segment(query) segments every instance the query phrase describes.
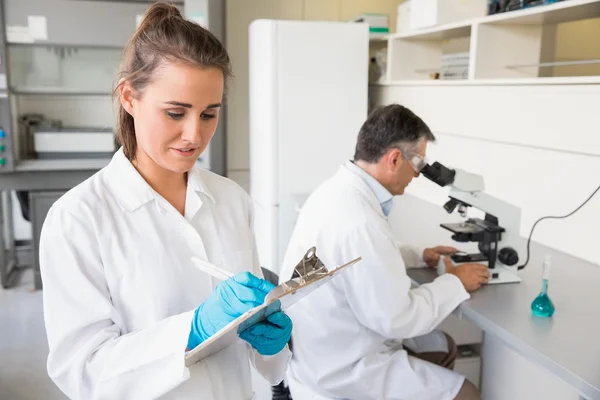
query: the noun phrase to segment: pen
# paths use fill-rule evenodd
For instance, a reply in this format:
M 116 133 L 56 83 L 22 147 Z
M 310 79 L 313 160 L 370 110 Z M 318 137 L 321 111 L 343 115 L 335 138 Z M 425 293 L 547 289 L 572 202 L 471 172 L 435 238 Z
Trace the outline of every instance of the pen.
M 192 261 L 197 268 L 206 273 L 217 279 L 226 280 L 234 276 L 234 274 L 230 272 L 218 267 L 207 261 L 200 259 L 196 257 L 192 257 Z

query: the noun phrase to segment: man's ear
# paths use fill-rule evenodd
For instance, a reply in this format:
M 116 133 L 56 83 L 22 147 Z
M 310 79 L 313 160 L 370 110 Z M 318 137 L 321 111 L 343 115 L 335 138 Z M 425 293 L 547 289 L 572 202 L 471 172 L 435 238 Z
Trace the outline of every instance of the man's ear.
M 397 169 L 402 163 L 403 161 L 402 155 L 399 149 L 395 148 L 391 148 L 393 149 L 390 149 L 385 153 L 383 157 L 385 161 L 385 163 L 386 169 L 393 170 Z
M 123 108 L 131 115 L 135 118 L 135 108 L 136 94 L 134 89 L 130 82 L 122 79 L 119 83 L 119 87 L 120 101 Z

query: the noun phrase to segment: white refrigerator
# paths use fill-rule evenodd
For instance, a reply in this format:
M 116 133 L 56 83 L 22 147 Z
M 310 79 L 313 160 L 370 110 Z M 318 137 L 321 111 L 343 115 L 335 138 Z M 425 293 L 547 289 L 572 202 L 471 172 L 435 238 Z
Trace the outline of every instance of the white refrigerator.
M 369 29 L 363 23 L 262 20 L 256 20 L 249 26 L 250 132 L 250 193 L 253 199 L 255 211 L 254 222 L 260 264 L 278 274 L 296 219 L 298 210 L 308 195 L 321 183 L 333 175 L 344 161 L 352 159 L 357 134 L 367 115 L 368 89 Z

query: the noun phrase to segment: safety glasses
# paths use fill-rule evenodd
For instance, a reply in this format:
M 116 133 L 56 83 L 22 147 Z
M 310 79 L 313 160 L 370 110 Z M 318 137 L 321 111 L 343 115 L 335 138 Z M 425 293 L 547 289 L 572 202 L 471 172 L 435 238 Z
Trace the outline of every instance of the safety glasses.
M 428 163 L 427 158 L 418 154 L 417 154 L 409 156 L 403 152 L 402 153 L 404 157 L 411 165 L 416 172 L 419 173 L 423 170 Z

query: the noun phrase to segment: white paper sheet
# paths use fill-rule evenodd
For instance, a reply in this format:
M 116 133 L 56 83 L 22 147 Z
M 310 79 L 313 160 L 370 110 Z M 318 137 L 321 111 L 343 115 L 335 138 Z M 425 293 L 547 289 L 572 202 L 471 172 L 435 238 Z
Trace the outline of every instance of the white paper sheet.
M 28 18 L 28 25 L 31 37 L 35 40 L 48 40 L 47 20 L 45 16 L 39 16 L 30 15 Z

